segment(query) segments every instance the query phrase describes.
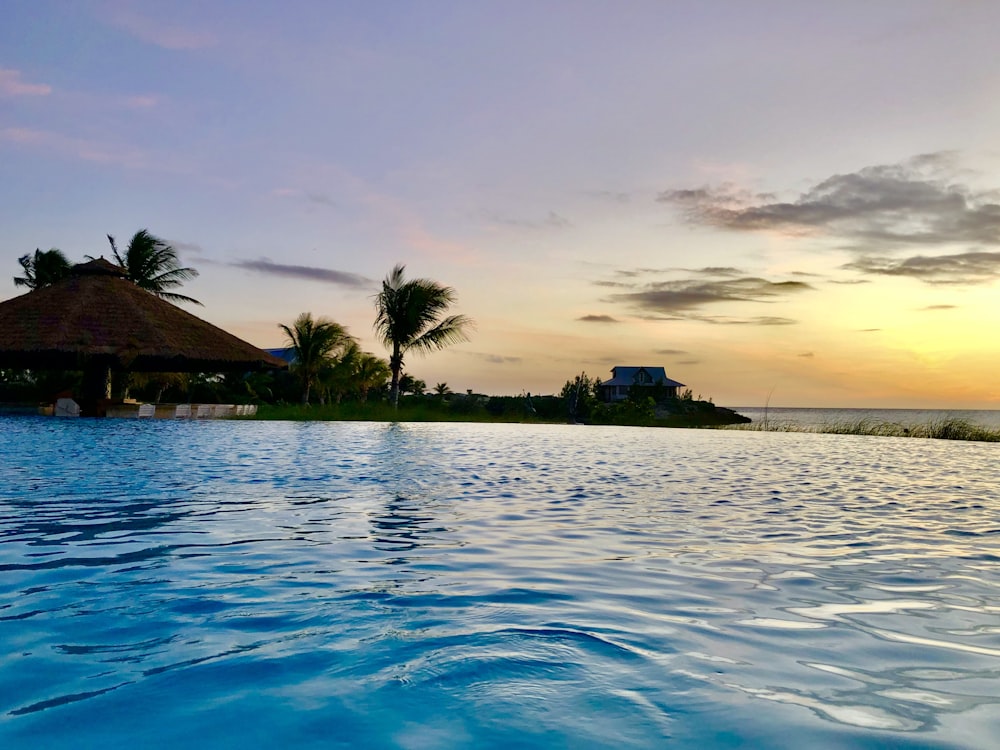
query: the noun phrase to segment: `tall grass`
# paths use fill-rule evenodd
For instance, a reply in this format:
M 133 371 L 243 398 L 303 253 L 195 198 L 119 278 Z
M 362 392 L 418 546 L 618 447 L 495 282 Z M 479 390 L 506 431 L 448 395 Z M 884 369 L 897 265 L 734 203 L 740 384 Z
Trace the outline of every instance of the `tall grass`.
M 801 426 L 789 423 L 769 421 L 733 426 L 727 429 L 776 432 L 805 432 L 831 434 L 893 437 L 900 437 L 989 442 L 1000 442 L 1000 429 L 993 429 L 977 425 L 965 419 L 945 417 L 922 424 L 905 425 L 898 423 L 881 421 L 865 417 L 859 419 L 827 423 L 819 426 Z

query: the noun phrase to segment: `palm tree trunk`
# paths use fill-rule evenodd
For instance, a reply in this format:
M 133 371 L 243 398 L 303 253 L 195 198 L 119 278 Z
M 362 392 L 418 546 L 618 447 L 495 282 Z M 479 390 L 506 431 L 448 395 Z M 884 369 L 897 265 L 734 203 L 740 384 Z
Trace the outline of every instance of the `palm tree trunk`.
M 399 390 L 399 385 L 402 366 L 403 362 L 398 343 L 394 343 L 393 353 L 390 359 L 390 367 L 392 375 L 390 393 L 390 400 L 392 401 L 394 408 L 398 408 Z

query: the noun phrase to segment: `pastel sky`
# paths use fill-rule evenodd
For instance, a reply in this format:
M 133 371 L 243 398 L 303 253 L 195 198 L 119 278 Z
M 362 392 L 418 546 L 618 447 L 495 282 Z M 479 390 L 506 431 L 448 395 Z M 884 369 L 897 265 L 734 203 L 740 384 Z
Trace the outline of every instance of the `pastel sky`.
M 283 346 L 279 325 L 306 311 L 336 319 L 374 352 L 372 295 L 393 264 L 455 287 L 461 311 L 478 323 L 470 342 L 406 364 L 416 378 L 488 394 L 552 393 L 579 371 L 606 378 L 612 365 L 663 365 L 669 375 L 722 405 L 825 406 L 1000 408 L 1000 3 L 991 0 L 882 2 L 559 0 L 368 2 L 4 0 L 0 43 L 0 300 L 14 296 L 20 254 L 58 246 L 73 260 L 108 253 L 106 233 L 123 240 L 142 227 L 168 240 L 201 275 L 182 290 L 205 304 L 190 311 L 262 347 Z

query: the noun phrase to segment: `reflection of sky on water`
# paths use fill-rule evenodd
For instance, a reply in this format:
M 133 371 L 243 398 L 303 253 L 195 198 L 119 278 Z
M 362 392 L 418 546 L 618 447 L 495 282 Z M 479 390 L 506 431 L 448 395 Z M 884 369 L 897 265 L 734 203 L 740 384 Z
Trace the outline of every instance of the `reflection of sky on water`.
M 528 747 L 583 741 L 578 716 L 601 716 L 608 745 L 646 747 L 666 733 L 682 742 L 713 747 L 706 725 L 766 746 L 790 732 L 826 744 L 914 740 L 913 747 L 979 746 L 999 732 L 1000 639 L 995 447 L 905 441 L 752 433 L 474 425 L 58 423 L 9 419 L 0 437 L 0 642 L 13 657 L 0 666 L 0 740 L 14 738 L 24 717 L 40 717 L 33 729 L 57 734 L 68 712 L 118 710 L 135 700 L 155 700 L 183 728 L 190 694 L 219 707 L 223 719 L 248 678 L 262 695 L 303 696 L 304 703 L 258 711 L 276 734 L 285 716 L 313 717 L 309 705 L 364 734 L 400 728 L 401 703 L 430 728 L 457 723 L 472 744 L 489 736 L 487 726 L 519 726 Z M 364 695 L 363 713 L 331 700 Z

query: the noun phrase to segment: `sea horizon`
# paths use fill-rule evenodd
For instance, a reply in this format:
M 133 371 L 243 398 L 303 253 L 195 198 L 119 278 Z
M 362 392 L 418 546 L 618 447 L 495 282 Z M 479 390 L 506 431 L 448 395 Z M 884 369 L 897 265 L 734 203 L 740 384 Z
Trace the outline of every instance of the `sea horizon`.
M 771 406 L 724 406 L 751 419 L 756 423 L 766 420 L 770 423 L 799 427 L 815 428 L 836 424 L 867 420 L 900 424 L 905 426 L 926 424 L 948 419 L 964 420 L 977 425 L 990 428 L 1000 428 L 1000 409 L 885 408 L 879 407 L 793 407 Z

